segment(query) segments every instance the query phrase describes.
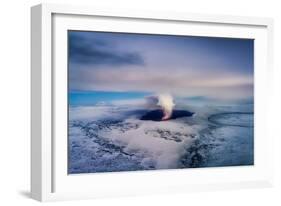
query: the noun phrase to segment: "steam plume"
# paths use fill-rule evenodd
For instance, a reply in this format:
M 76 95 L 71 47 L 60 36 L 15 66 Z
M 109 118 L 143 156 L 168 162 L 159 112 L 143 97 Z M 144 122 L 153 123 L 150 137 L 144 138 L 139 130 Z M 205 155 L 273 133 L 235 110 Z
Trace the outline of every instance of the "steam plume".
M 173 101 L 173 97 L 169 94 L 159 94 L 158 96 L 158 100 L 157 105 L 161 107 L 163 111 L 164 115 L 163 114 L 162 120 L 166 120 L 170 118 L 172 114 L 173 108 L 175 105 Z

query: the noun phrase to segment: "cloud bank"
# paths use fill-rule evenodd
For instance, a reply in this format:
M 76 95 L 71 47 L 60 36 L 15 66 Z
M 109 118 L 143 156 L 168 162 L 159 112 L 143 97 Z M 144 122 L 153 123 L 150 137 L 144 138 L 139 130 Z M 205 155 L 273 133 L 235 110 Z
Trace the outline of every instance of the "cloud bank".
M 115 50 L 105 41 L 97 39 L 90 38 L 86 36 L 80 35 L 75 34 L 77 33 L 69 33 L 69 57 L 71 62 L 81 64 L 86 64 L 97 65 L 101 64 L 106 65 L 135 65 L 133 64 L 139 65 L 143 65 L 144 61 L 138 53 L 134 52 L 125 52 L 121 53 Z
M 242 98 L 253 98 L 253 40 L 241 39 L 214 38 L 202 37 L 185 37 L 153 35 L 119 34 L 96 32 L 75 32 L 70 34 L 69 61 L 69 83 L 70 91 L 129 91 L 163 93 L 170 93 L 176 96 L 204 96 L 221 99 Z

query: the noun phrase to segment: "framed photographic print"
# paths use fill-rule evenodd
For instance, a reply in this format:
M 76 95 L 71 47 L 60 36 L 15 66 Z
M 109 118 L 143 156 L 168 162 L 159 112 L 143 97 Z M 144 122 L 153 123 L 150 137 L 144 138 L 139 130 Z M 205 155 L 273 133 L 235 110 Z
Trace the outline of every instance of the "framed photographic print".
M 272 186 L 272 140 L 267 127 L 267 109 L 270 105 L 270 84 L 272 61 L 272 20 L 267 18 L 202 15 L 179 13 L 160 13 L 140 11 L 132 11 L 44 4 L 32 7 L 32 116 L 31 193 L 33 198 L 42 201 L 88 198 L 137 194 L 164 193 Z

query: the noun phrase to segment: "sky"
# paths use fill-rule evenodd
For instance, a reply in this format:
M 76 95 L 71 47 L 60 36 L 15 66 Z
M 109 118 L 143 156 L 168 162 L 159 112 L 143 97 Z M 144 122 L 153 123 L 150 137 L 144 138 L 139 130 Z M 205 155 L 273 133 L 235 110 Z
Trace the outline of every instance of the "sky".
M 180 36 L 164 35 L 138 34 L 82 31 L 68 31 L 69 96 L 70 104 L 90 104 L 103 101 L 108 102 L 117 100 L 142 98 L 148 95 L 162 93 L 169 93 L 176 97 L 200 97 L 216 99 L 253 99 L 254 40 L 250 39 L 221 38 L 211 37 Z

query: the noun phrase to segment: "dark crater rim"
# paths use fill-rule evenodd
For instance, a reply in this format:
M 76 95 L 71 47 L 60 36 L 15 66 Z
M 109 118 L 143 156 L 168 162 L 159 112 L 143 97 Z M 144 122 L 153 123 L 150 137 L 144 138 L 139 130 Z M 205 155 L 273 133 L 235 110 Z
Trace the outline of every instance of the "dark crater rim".
M 172 114 L 170 118 L 166 120 L 162 120 L 162 119 L 164 115 L 163 110 L 159 109 L 155 109 L 157 110 L 150 110 L 145 113 L 145 114 L 140 117 L 140 120 L 151 121 L 167 121 L 184 117 L 189 117 L 193 116 L 194 113 L 186 110 L 173 110 Z

